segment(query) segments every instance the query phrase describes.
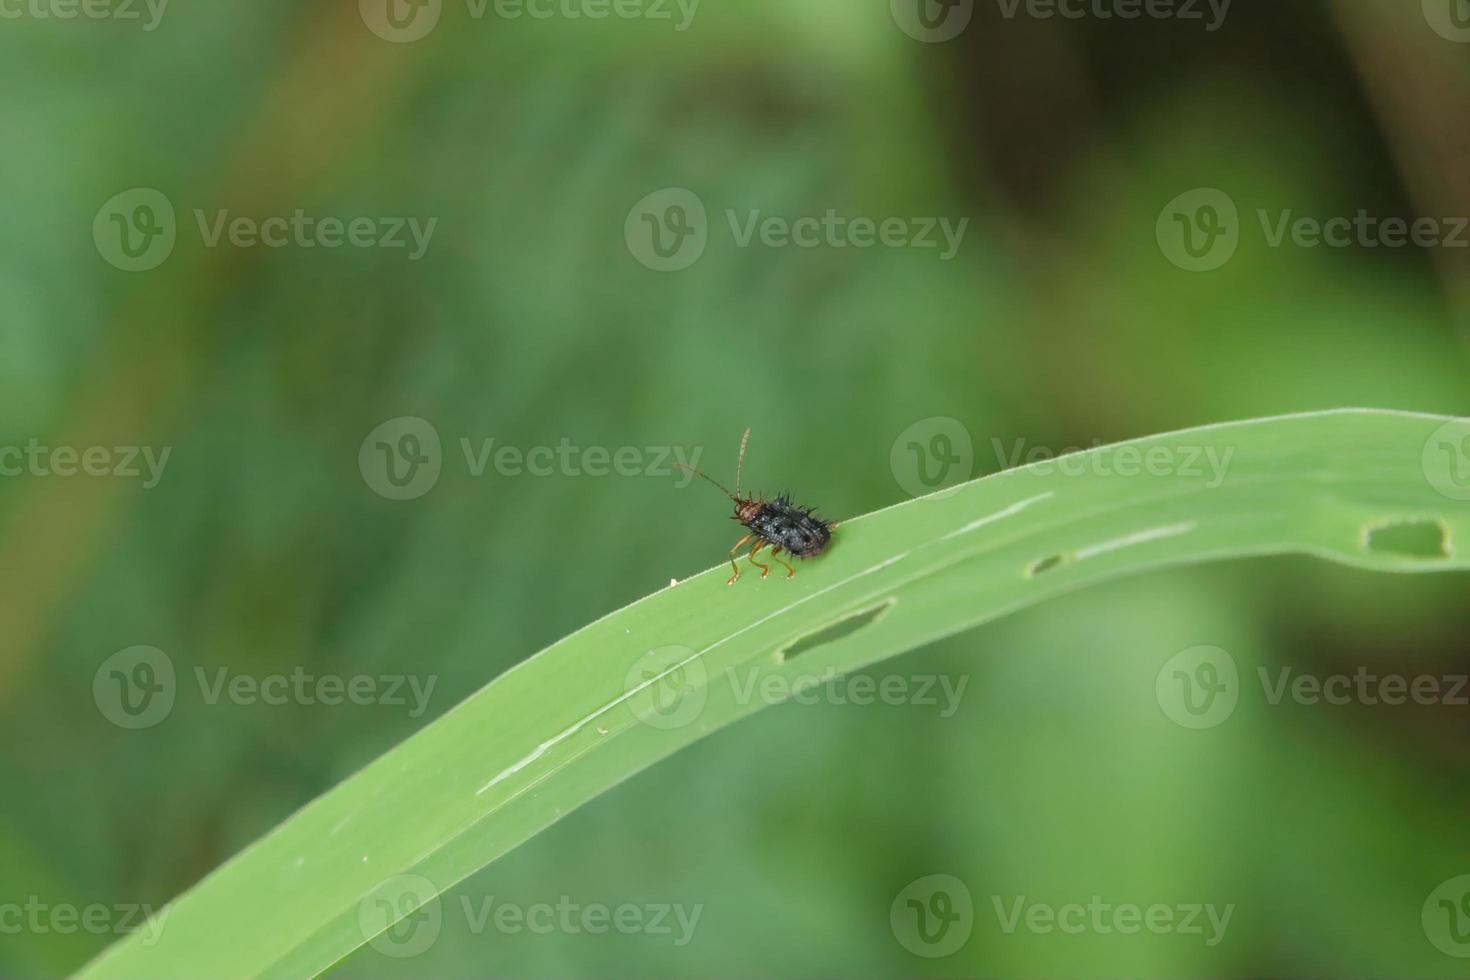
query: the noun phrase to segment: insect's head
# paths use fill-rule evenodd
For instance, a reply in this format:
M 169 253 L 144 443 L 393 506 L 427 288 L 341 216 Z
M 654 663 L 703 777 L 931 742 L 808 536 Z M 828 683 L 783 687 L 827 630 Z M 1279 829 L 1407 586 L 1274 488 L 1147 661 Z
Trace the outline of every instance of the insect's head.
M 735 503 L 735 511 L 731 518 L 743 524 L 747 524 L 756 518 L 763 506 L 761 502 L 753 497 L 738 498 L 733 498 Z

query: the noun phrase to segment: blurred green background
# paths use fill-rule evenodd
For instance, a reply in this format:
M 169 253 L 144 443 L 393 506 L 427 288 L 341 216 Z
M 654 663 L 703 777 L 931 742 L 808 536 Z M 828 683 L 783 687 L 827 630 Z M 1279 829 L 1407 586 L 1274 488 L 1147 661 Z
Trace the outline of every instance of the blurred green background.
M 996 447 L 1058 450 L 1220 420 L 1355 404 L 1470 415 L 1470 251 L 1461 246 L 1273 246 L 1258 216 L 1470 216 L 1464 123 L 1470 99 L 1470 9 L 1459 3 L 1259 3 L 1201 17 L 1045 17 L 1023 4 L 728 0 L 633 2 L 600 19 L 597 0 L 557 0 L 544 19 L 460 0 L 221 4 L 104 5 L 67 20 L 65 0 L 0 1 L 4 214 L 0 227 L 0 446 L 169 448 L 160 480 L 21 471 L 0 481 L 0 977 L 50 977 L 77 969 L 125 927 L 15 926 L 19 909 L 160 906 L 313 798 L 542 646 L 637 597 L 717 563 L 735 538 L 718 495 L 668 475 L 474 474 L 460 446 L 683 447 L 728 482 L 741 429 L 753 426 L 746 484 L 797 492 L 837 518 L 907 499 L 894 441 L 917 422 L 952 418 L 973 440 L 962 476 L 1001 469 Z M 1421 924 L 1421 907 L 1440 884 L 1470 871 L 1469 706 L 1268 703 L 1255 670 L 1452 676 L 1470 671 L 1470 612 L 1464 576 L 1380 577 L 1296 559 L 1171 571 L 1070 597 L 875 667 L 872 676 L 965 680 L 957 711 L 921 704 L 784 704 L 707 739 L 570 816 L 447 895 L 439 940 L 413 959 L 363 949 L 336 968 L 339 976 L 1467 976 Z M 994 909 L 1025 902 L 1235 906 L 1225 936 L 1006 931 Z M 727 218 L 825 216 L 969 219 L 959 248 L 741 245 Z M 393 704 L 208 703 L 194 673 L 407 676 L 435 683 L 424 713 Z M 427 249 L 209 244 L 195 213 L 261 220 L 301 211 L 315 218 L 436 220 Z M 462 910 L 486 904 L 700 907 L 693 935 L 480 928 Z M 1174 725 L 1155 700 L 1155 676 L 1173 655 L 1201 644 L 1229 650 L 1244 678 L 1235 714 L 1208 731 Z M 158 723 L 133 731 L 112 722 L 93 686 L 108 656 L 139 644 L 163 650 L 179 674 L 176 704 Z M 918 957 L 890 924 L 890 907 L 911 882 L 935 873 L 964 881 L 975 907 L 964 945 L 947 957 Z M 387 500 L 358 451 L 376 426 L 400 416 L 427 419 L 442 441 L 440 479 L 414 500 Z M 1220 189 L 1239 211 L 1203 272 L 1189 270 L 1170 204 L 1198 187 Z M 707 212 L 692 265 L 660 272 L 648 228 L 678 226 L 658 192 L 686 188 Z M 135 188 L 157 190 L 174 210 L 172 252 L 132 272 L 119 234 L 152 228 Z

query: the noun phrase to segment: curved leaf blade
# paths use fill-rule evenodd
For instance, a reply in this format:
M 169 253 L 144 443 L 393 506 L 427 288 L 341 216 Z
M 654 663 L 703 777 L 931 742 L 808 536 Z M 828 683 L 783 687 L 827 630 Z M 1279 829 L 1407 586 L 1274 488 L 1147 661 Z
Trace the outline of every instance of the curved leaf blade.
M 394 923 L 589 800 L 681 747 L 764 706 L 747 681 L 850 671 L 1054 596 L 1116 577 L 1169 565 L 1251 555 L 1302 553 L 1381 572 L 1426 572 L 1470 569 L 1470 420 L 1378 410 L 1342 410 L 1218 425 L 1136 440 L 1006 472 L 842 523 L 831 551 L 792 579 L 746 577 L 727 590 L 725 565 L 653 594 L 574 633 L 504 674 L 428 727 L 312 803 L 172 903 L 153 944 L 143 932 L 127 937 L 88 966 L 83 976 L 316 975 L 365 942 L 400 942 Z M 1376 529 L 1406 525 L 1423 532 L 1409 549 Z

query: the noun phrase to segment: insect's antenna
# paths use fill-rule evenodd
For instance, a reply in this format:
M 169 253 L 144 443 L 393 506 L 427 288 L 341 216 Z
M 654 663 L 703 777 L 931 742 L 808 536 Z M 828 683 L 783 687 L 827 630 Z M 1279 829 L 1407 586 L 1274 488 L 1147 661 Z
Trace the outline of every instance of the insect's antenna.
M 739 493 L 741 484 L 741 476 L 743 468 L 743 459 L 745 454 L 746 448 L 751 432 L 751 428 L 747 427 L 743 434 L 740 445 L 737 463 L 736 490 L 736 496 Z
M 691 466 L 681 463 L 674 463 L 675 467 L 682 469 L 690 473 L 700 477 L 714 485 L 719 489 L 728 497 L 734 500 L 739 499 L 722 485 L 701 471 Z

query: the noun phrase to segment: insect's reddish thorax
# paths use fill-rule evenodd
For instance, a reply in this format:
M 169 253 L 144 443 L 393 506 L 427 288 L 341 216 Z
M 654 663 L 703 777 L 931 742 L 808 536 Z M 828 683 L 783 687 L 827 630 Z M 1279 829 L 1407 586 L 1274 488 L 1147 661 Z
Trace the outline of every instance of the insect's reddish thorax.
M 762 510 L 763 504 L 759 501 L 752 497 L 748 497 L 736 500 L 733 518 L 743 524 L 750 524 Z

